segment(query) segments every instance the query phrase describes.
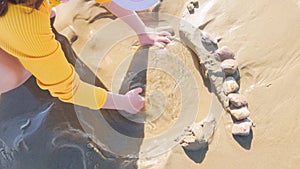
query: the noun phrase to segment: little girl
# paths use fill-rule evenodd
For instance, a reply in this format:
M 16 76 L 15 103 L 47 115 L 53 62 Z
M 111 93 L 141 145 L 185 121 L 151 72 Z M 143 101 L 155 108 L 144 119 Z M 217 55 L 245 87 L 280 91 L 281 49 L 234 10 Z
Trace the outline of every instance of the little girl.
M 37 83 L 41 89 L 48 90 L 53 97 L 57 97 L 62 101 L 67 102 L 94 109 L 98 109 L 102 108 L 124 110 L 130 113 L 137 113 L 144 105 L 144 98 L 138 94 L 142 92 L 142 88 L 137 88 L 130 91 L 124 95 L 114 94 L 103 89 L 83 82 L 76 73 L 73 66 L 68 63 L 66 59 L 59 43 L 55 39 L 50 24 L 51 6 L 47 0 L 0 0 L 0 90 L 0 94 L 13 89 L 20 85 L 29 78 L 31 74 L 36 77 Z M 157 2 L 157 0 L 96 0 L 100 3 L 114 14 L 122 19 L 136 32 L 142 45 L 151 44 L 163 48 L 165 43 L 169 43 L 168 33 L 159 34 L 146 32 L 146 28 L 144 24 L 133 10 L 142 10 L 147 8 Z M 51 0 L 52 3 L 57 0 Z

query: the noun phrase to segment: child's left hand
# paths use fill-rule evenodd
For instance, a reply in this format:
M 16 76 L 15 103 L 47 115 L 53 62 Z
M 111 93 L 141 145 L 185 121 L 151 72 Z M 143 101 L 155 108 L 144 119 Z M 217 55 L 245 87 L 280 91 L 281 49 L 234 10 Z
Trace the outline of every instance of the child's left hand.
M 166 44 L 170 43 L 172 41 L 167 37 L 172 35 L 168 32 L 167 31 L 163 31 L 158 33 L 154 32 L 143 33 L 138 35 L 141 45 L 153 45 L 158 47 L 162 49 L 164 48 Z
M 50 4 L 53 5 L 55 5 L 51 8 L 50 18 L 52 18 L 56 16 L 56 9 L 54 6 L 60 5 L 58 4 L 63 3 L 69 2 L 69 0 L 60 0 L 58 1 L 54 0 L 50 0 Z

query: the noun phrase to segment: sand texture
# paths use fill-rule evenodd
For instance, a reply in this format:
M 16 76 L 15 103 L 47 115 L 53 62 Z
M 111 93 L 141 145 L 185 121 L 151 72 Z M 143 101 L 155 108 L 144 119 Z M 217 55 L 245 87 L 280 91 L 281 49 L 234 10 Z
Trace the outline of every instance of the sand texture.
M 0 146 L 1 150 L 0 166 L 4 168 L 14 168 L 27 167 L 31 169 L 46 167 L 50 169 L 59 168 L 86 169 L 106 168 L 177 169 L 181 168 L 196 169 L 200 168 L 225 169 L 295 169 L 300 167 L 300 121 L 299 117 L 300 83 L 298 77 L 300 73 L 300 41 L 299 37 L 300 23 L 300 0 L 255 0 L 251 1 L 243 0 L 236 1 L 218 0 L 199 0 L 197 6 L 186 8 L 190 1 L 176 0 L 164 0 L 150 11 L 160 12 L 158 15 L 139 13 L 148 26 L 159 30 L 171 28 L 175 33 L 174 40 L 163 50 L 152 47 L 141 47 L 135 34 L 128 26 L 93 1 L 73 0 L 58 7 L 55 26 L 60 33 L 64 34 L 71 43 L 75 53 L 70 52 L 73 57 L 68 58 L 84 80 L 115 92 L 124 93 L 132 88 L 139 86 L 145 89 L 143 94 L 146 98 L 146 107 L 138 116 L 130 116 L 126 112 L 106 111 L 93 111 L 77 106 L 70 106 L 50 97 L 47 92 L 39 90 L 32 78 L 17 89 L 0 96 L 1 114 Z M 245 96 L 254 126 L 248 136 L 232 136 L 233 121 L 230 114 L 224 111 L 226 96 L 221 91 L 224 76 L 219 61 L 215 60 L 215 49 L 227 46 L 234 52 L 239 70 L 239 92 Z M 186 140 L 195 141 L 194 133 L 187 134 L 191 128 L 196 128 L 198 143 L 202 146 L 196 151 L 185 150 L 180 144 L 184 135 Z M 218 43 L 203 50 L 202 31 L 209 33 Z M 39 154 L 36 164 L 30 161 Z M 76 53 L 82 61 L 76 59 Z M 20 107 L 13 107 L 17 103 Z M 192 124 L 202 124 L 197 126 Z
M 300 107 L 297 103 L 300 99 L 299 81 L 297 77 L 300 72 L 299 47 L 300 41 L 298 37 L 300 28 L 300 17 L 299 2 L 295 0 L 283 1 L 285 0 L 274 1 L 264 0 L 246 1 L 246 0 L 231 2 L 223 0 L 214 0 L 210 1 L 200 0 L 199 5 L 195 10 L 199 12 L 195 15 L 186 12 L 187 1 L 178 1 L 164 0 L 159 9 L 161 12 L 180 17 L 192 16 L 191 22 L 195 25 L 201 25 L 208 22 L 204 29 L 215 37 L 220 37 L 219 47 L 226 45 L 232 49 L 239 64 L 240 74 L 240 92 L 247 97 L 252 119 L 256 125 L 249 137 L 232 137 L 231 132 L 232 121 L 229 114 L 225 113 L 217 127 L 214 137 L 208 146 L 197 152 L 186 152 L 179 146 L 158 158 L 164 159 L 164 162 L 153 165 L 156 160 L 140 160 L 141 168 L 229 168 L 264 168 L 298 168 L 300 159 L 299 120 L 297 111 Z M 74 28 L 88 32 L 95 31 L 95 22 L 86 27 L 80 26 Z M 103 73 L 98 75 L 110 86 L 107 74 L 111 69 L 103 69 Z M 77 47 L 76 43 L 84 43 L 80 40 L 80 36 L 78 32 L 78 42 L 74 42 L 74 46 L 77 52 L 81 52 L 81 47 Z M 206 115 L 212 101 L 208 101 L 206 107 Z M 106 24 L 106 21 L 100 19 L 97 23 Z M 119 53 L 130 52 L 124 49 Z M 79 57 L 86 58 L 82 53 Z M 205 116 L 196 120 L 201 121 Z M 72 21 L 79 22 L 79 18 Z M 89 65 L 93 66 L 91 61 Z

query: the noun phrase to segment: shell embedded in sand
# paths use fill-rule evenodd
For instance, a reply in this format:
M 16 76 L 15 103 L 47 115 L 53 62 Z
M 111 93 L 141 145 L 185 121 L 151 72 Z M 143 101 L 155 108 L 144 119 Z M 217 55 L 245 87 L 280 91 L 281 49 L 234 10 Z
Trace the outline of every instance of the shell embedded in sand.
M 188 11 L 191 13 L 195 12 L 194 11 L 195 6 L 191 3 L 190 2 L 187 6 Z
M 236 60 L 232 59 L 226 59 L 221 63 L 221 67 L 223 71 L 224 71 L 226 75 L 231 75 L 233 74 L 237 71 L 238 67 L 238 62 Z
M 223 84 L 223 90 L 226 96 L 227 95 L 230 93 L 235 93 L 237 90 L 238 92 L 239 86 L 236 81 L 232 76 L 228 76 L 225 80 Z
M 221 46 L 223 47 L 219 48 L 216 52 L 220 60 L 222 61 L 226 59 L 234 59 L 234 55 L 235 56 L 231 49 L 230 49 L 226 46 Z
M 232 107 L 232 105 L 229 109 L 231 115 L 237 120 L 241 120 L 246 118 L 250 116 L 250 112 L 246 106 L 238 108 Z
M 241 94 L 237 93 L 232 93 L 228 94 L 229 101 L 233 106 L 238 107 L 246 106 L 248 103 L 246 97 Z
M 250 130 L 252 125 L 252 120 L 248 118 L 238 121 L 234 122 L 232 129 L 232 134 L 235 135 L 246 136 L 250 134 Z

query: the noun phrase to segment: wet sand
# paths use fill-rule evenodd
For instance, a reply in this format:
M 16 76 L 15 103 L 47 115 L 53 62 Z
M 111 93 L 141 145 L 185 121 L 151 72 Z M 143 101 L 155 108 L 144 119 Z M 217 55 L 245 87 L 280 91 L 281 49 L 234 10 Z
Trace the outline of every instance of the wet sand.
M 299 1 L 293 0 L 287 1 L 283 0 L 273 1 L 267 0 L 243 1 L 230 2 L 223 0 L 201 1 L 199 7 L 202 12 L 197 21 L 199 23 L 214 19 L 204 30 L 215 36 L 220 36 L 222 39 L 219 44 L 228 46 L 235 52 L 241 75 L 241 91 L 248 99 L 251 118 L 256 123 L 251 136 L 244 138 L 231 136 L 231 117 L 225 113 L 209 145 L 200 152 L 186 152 L 179 146 L 156 158 L 148 159 L 141 159 L 139 163 L 140 168 L 226 168 L 230 169 L 235 168 L 297 168 L 300 164 L 300 131 L 298 114 L 300 97 L 299 82 L 297 77 L 300 72 L 300 51 L 299 47 L 300 13 Z M 88 57 L 83 55 L 82 50 L 88 39 L 92 37 L 98 30 L 115 19 L 104 10 L 99 11 L 99 6 L 92 5 L 92 1 L 79 1 L 77 5 L 75 0 L 65 5 L 61 6 L 58 15 L 56 24 L 58 29 L 70 39 L 77 35 L 77 39 L 73 44 L 74 49 L 95 72 L 98 65 L 93 65 L 93 59 L 89 61 Z M 206 99 L 211 97 L 200 76 L 197 75 L 201 93 L 201 110 L 197 119 L 199 122 L 207 113 L 211 102 Z M 161 12 L 181 17 L 184 2 L 178 1 L 165 0 L 161 7 Z M 111 83 L 110 77 L 114 72 L 103 65 L 103 69 L 99 70 L 98 75 L 109 87 Z M 129 55 L 131 45 L 135 51 L 135 41 L 133 40 L 129 43 L 123 43 L 123 49 L 115 52 L 116 56 L 125 52 Z M 164 159 L 164 162 L 157 163 L 157 159 Z M 65 12 L 69 15 L 62 16 Z M 168 80 L 171 84 L 173 80 Z

